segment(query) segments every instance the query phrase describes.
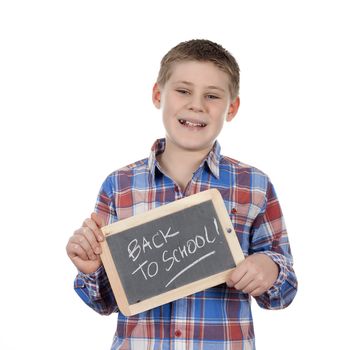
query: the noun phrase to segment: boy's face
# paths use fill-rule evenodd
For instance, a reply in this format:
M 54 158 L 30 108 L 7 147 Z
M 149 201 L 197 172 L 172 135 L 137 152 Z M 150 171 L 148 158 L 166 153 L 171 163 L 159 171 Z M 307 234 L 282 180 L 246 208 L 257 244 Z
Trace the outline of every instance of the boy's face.
M 168 81 L 161 87 L 156 84 L 153 89 L 153 102 L 156 107 L 162 110 L 163 116 L 163 123 L 166 130 L 166 140 L 178 148 L 183 150 L 194 151 L 210 150 L 215 140 L 219 134 L 223 126 L 224 121 L 231 121 L 237 113 L 239 106 L 239 98 L 232 100 L 229 90 L 229 78 L 227 74 L 210 62 L 186 61 L 185 62 L 177 63 L 172 67 L 172 73 Z

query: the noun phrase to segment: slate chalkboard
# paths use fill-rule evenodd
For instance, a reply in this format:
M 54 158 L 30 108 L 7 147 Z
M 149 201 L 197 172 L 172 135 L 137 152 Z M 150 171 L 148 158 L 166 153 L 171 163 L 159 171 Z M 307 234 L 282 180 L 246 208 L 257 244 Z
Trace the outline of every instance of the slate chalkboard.
M 231 223 L 229 219 L 220 194 L 217 190 L 208 190 L 125 220 L 116 223 L 103 228 L 106 238 L 103 250 L 102 259 L 119 307 L 125 315 L 137 313 L 211 286 L 224 282 L 227 273 L 243 259 L 243 255 L 241 251 Z

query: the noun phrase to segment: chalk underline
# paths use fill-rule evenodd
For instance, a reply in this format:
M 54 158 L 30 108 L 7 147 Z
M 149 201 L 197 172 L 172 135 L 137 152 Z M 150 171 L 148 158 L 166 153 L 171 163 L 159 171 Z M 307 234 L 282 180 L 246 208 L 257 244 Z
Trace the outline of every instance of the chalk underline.
M 215 251 L 211 251 L 213 252 L 208 253 L 205 255 L 201 257 L 186 267 L 178 273 L 167 283 L 165 287 L 168 287 L 172 282 L 189 269 L 194 266 L 201 261 L 214 254 L 215 254 Z

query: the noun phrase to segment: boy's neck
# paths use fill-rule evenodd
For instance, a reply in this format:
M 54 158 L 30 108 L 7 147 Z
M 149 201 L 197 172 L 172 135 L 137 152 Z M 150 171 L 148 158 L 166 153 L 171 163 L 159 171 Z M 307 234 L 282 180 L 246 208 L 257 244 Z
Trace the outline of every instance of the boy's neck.
M 157 156 L 157 159 L 163 171 L 177 183 L 181 187 L 182 191 L 184 191 L 188 183 L 192 178 L 193 174 L 198 168 L 204 159 L 205 159 L 212 148 L 212 145 L 206 149 L 195 151 L 186 150 L 178 147 L 167 139 L 166 142 L 166 146 L 164 152 Z

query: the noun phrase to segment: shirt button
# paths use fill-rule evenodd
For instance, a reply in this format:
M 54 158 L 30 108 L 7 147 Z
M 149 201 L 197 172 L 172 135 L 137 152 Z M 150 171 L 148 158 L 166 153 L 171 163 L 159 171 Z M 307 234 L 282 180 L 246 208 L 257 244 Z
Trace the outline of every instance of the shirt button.
M 175 332 L 175 336 L 178 337 L 180 337 L 182 333 L 180 330 L 176 330 Z

